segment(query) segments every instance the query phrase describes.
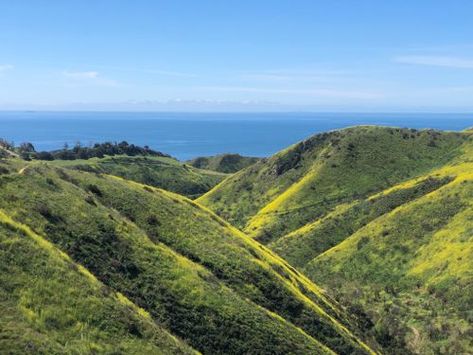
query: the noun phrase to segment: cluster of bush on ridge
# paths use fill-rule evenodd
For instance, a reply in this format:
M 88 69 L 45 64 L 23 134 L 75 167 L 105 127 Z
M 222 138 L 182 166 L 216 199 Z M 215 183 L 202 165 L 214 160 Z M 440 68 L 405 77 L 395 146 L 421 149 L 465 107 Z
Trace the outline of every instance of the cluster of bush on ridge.
M 79 142 L 70 149 L 66 142 L 63 149 L 52 151 L 43 151 L 37 152 L 33 144 L 28 142 L 22 143 L 16 148 L 14 142 L 9 142 L 3 139 L 0 139 L 0 147 L 18 153 L 23 159 L 28 160 L 34 159 L 41 160 L 65 160 L 88 159 L 96 157 L 102 158 L 106 155 L 110 156 L 121 155 L 135 156 L 139 155 L 169 157 L 169 155 L 151 149 L 147 146 L 142 147 L 123 141 L 119 143 L 113 142 L 96 143 L 92 146 L 88 147 L 82 146 Z

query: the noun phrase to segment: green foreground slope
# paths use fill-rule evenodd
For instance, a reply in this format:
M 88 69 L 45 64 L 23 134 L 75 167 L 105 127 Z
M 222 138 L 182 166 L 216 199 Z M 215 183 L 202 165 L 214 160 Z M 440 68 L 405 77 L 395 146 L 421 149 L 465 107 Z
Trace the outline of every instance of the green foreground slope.
M 319 288 L 270 251 L 224 222 L 212 213 L 184 197 L 116 177 L 59 168 L 48 163 L 23 166 L 21 161 L 6 160 L 0 178 L 0 209 L 9 215 L 15 223 L 21 223 L 65 253 L 76 263 L 84 266 L 101 282 L 114 292 L 120 292 L 138 307 L 148 312 L 152 320 L 203 353 L 330 353 L 369 353 L 369 349 L 360 339 L 355 322 L 335 303 L 329 300 Z M 25 277 L 25 288 L 28 293 L 34 288 L 28 284 L 35 276 Z M 45 267 L 49 267 L 49 260 L 38 255 Z M 13 250 L 6 248 L 6 257 L 12 259 Z M 65 285 L 58 293 L 74 291 Z M 8 271 L 12 266 L 2 260 L 2 266 Z M 63 336 L 68 335 L 60 328 L 57 333 Z M 10 289 L 2 289 L 5 294 L 10 295 Z
M 163 354 L 192 353 L 191 349 L 157 325 L 145 311 L 137 307 L 122 295 L 115 292 L 100 282 L 84 268 L 77 264 L 51 244 L 25 226 L 17 223 L 0 210 L 0 352 L 11 354 L 115 353 L 138 354 L 150 353 Z
M 193 198 L 197 197 L 208 191 L 228 176 L 226 174 L 212 171 L 195 168 L 169 157 L 137 156 L 111 156 L 102 158 L 93 158 L 85 160 L 54 160 L 51 164 L 64 167 L 97 173 L 103 173 L 122 177 L 128 179 L 174 192 Z

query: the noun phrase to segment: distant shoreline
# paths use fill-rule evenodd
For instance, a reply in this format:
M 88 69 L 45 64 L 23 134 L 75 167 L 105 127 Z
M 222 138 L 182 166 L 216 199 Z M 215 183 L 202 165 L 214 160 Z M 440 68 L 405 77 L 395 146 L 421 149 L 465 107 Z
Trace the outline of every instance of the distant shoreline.
M 151 149 L 167 153 L 182 161 L 204 156 L 212 156 L 224 153 L 238 153 L 245 156 L 266 157 L 305 138 L 317 133 L 359 125 L 372 125 L 406 127 L 420 129 L 427 128 L 460 131 L 473 126 L 473 114 L 412 114 L 308 113 L 151 113 L 105 112 L 8 112 L 2 111 L 0 115 L 1 128 L 0 137 L 16 143 L 31 142 L 39 151 L 50 151 L 63 148 L 65 143 L 72 147 L 77 141 L 86 146 L 94 143 L 126 141 L 141 146 L 149 146 Z

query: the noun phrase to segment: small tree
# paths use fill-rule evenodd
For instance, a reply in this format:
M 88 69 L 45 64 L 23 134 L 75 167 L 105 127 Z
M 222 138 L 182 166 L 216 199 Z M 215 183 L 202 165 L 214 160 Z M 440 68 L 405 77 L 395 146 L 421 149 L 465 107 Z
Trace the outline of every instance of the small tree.
M 25 143 L 21 143 L 18 149 L 18 152 L 23 159 L 26 160 L 31 160 L 31 156 L 35 151 L 35 149 L 32 143 L 28 142 L 23 142 Z
M 25 143 L 21 143 L 19 147 L 19 152 L 27 152 L 32 153 L 30 152 L 35 152 L 35 149 L 33 144 L 29 142 L 23 142 Z

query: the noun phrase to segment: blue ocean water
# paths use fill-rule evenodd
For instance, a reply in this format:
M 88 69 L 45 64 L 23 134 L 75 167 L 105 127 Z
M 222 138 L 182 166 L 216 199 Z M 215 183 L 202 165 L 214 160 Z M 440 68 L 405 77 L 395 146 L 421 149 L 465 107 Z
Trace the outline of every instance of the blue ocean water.
M 79 141 L 84 145 L 106 141 L 126 141 L 139 145 L 148 145 L 152 148 L 169 154 L 181 160 L 223 153 L 238 153 L 250 156 L 268 156 L 298 141 L 316 133 L 355 125 L 370 124 L 416 128 L 431 128 L 447 130 L 462 130 L 473 125 L 473 114 L 408 114 L 378 113 L 374 114 L 350 113 L 187 113 L 87 112 L 5 112 L 0 112 L 0 137 L 19 144 L 27 141 L 33 143 L 37 150 L 50 150 L 62 148 L 65 143 L 72 145 Z

